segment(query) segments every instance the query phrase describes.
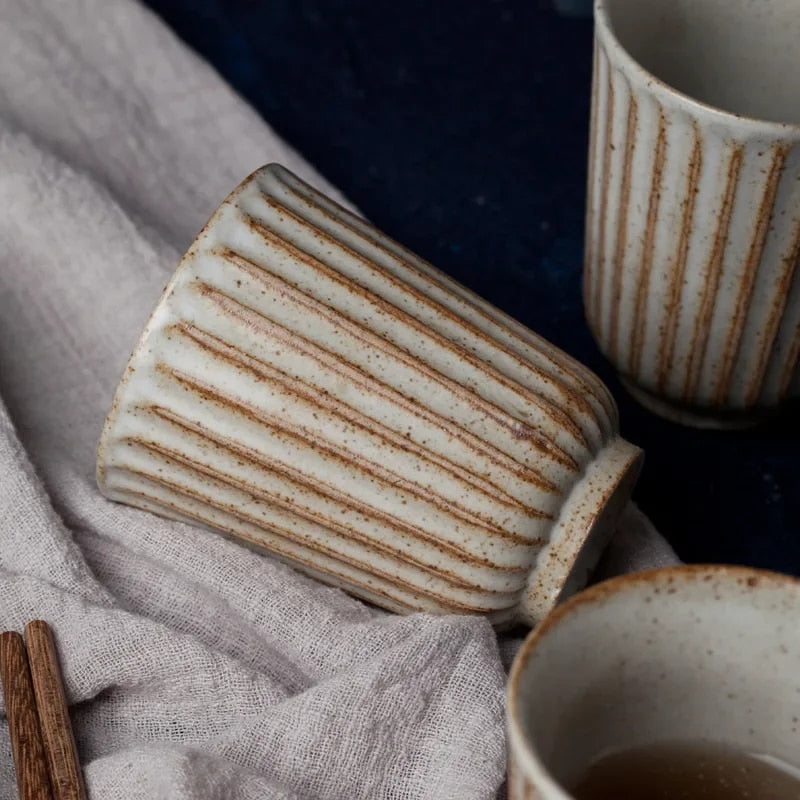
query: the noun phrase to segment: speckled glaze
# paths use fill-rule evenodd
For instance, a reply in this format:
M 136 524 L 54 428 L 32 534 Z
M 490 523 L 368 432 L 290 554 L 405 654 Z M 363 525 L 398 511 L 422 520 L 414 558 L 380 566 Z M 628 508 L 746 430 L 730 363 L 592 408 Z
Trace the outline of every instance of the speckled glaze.
M 796 84 L 800 68 L 800 14 L 795 0 L 595 0 L 596 27 L 584 275 L 584 304 L 592 333 L 634 397 L 655 412 L 684 423 L 707 427 L 741 426 L 756 421 L 778 405 L 788 392 L 800 353 L 800 100 Z
M 800 581 L 787 576 L 745 568 L 703 565 L 672 567 L 624 576 L 594 586 L 563 603 L 525 641 L 513 665 L 508 688 L 509 792 L 511 800 L 571 800 L 563 786 L 573 784 L 586 766 L 606 752 L 659 742 L 705 740 L 773 756 L 800 767 Z
M 108 498 L 215 529 L 264 548 L 303 571 L 391 610 L 484 613 L 496 623 L 539 620 L 561 596 L 578 589 L 603 546 L 638 474 L 641 451 L 619 438 L 616 406 L 605 387 L 590 371 L 276 165 L 257 171 L 228 197 L 188 251 L 150 320 L 120 383 L 98 450 L 97 483 Z

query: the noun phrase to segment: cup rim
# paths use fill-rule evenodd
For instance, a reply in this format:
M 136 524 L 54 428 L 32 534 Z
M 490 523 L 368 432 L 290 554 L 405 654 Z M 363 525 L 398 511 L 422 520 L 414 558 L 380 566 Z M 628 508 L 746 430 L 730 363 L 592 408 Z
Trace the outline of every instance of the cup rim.
M 245 177 L 215 206 L 213 211 L 193 238 L 191 243 L 181 255 L 157 299 L 152 307 L 129 355 L 114 390 L 112 401 L 108 412 L 105 418 L 95 451 L 95 480 L 102 493 L 104 492 L 106 467 L 107 463 L 106 451 L 129 382 L 147 348 L 149 339 L 159 324 L 161 316 L 168 300 L 199 249 L 203 238 L 226 206 L 233 202 L 244 187 L 252 181 L 258 173 L 267 167 L 273 166 L 274 162 L 269 163 L 251 172 Z
M 800 594 L 800 577 L 761 568 L 724 564 L 682 564 L 654 568 L 616 576 L 593 585 L 563 602 L 527 636 L 514 659 L 509 675 L 506 691 L 506 712 L 509 747 L 514 744 L 514 757 L 518 763 L 517 770 L 528 776 L 532 775 L 559 800 L 572 800 L 572 796 L 557 782 L 542 762 L 535 748 L 524 731 L 517 706 L 521 678 L 528 661 L 547 634 L 584 606 L 592 605 L 635 586 L 657 583 L 668 578 L 693 579 L 707 575 L 750 583 L 755 587 L 765 581 L 776 587 L 787 588 Z
M 594 14 L 595 36 L 606 44 L 612 46 L 616 52 L 616 57 L 620 63 L 617 67 L 624 66 L 629 77 L 648 89 L 673 100 L 679 100 L 695 113 L 710 115 L 716 122 L 741 125 L 750 134 L 793 136 L 800 139 L 800 122 L 785 122 L 763 119 L 730 111 L 698 99 L 672 86 L 654 74 L 637 61 L 629 52 L 616 35 L 606 6 L 607 0 L 594 0 Z M 610 64 L 612 71 L 616 65 Z

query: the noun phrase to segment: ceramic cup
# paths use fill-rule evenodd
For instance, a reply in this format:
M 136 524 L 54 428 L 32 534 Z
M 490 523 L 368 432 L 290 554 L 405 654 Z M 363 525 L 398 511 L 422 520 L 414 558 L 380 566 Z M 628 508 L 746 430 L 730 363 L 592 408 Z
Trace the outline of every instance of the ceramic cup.
M 256 172 L 228 197 L 197 238 L 166 289 L 121 380 L 98 450 L 98 484 L 107 497 L 224 532 L 266 549 L 304 571 L 391 610 L 484 613 L 496 623 L 539 620 L 560 597 L 580 586 L 607 540 L 635 482 L 642 452 L 618 437 L 617 410 L 606 388 L 590 371 L 281 168 L 273 165 Z
M 598 584 L 565 602 L 525 641 L 513 665 L 507 694 L 510 761 L 509 788 L 511 800 L 570 800 L 568 791 L 592 761 L 607 753 L 662 742 L 703 742 L 725 744 L 756 754 L 766 754 L 800 767 L 800 581 L 785 575 L 742 568 L 718 566 L 680 566 L 632 574 Z
M 796 90 L 800 67 L 800 14 L 795 0 L 595 0 L 595 48 L 583 298 L 591 331 L 634 397 L 656 413 L 687 424 L 718 427 L 747 425 L 761 418 L 785 398 L 800 354 L 800 93 Z

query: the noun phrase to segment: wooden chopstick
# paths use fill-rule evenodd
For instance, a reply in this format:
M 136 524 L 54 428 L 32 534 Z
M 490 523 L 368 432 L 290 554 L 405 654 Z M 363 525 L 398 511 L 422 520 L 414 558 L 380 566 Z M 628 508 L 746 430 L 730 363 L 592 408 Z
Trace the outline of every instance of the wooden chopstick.
M 0 635 L 0 669 L 7 717 L 17 780 L 18 791 L 20 800 L 52 800 L 48 769 L 43 745 L 26 649 L 22 636 L 16 632 L 5 632 Z
M 25 636 L 32 680 L 44 748 L 48 765 L 54 800 L 86 800 L 86 792 L 69 715 L 55 642 L 49 625 L 40 619 L 28 623 L 25 628 Z

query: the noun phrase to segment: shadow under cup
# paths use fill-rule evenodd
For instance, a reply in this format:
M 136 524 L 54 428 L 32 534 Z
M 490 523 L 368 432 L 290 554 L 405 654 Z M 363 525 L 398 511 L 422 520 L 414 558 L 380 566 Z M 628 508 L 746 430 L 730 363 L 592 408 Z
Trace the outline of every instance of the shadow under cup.
M 508 697 L 511 798 L 540 797 L 544 800 L 563 800 L 591 762 L 608 753 L 656 743 L 709 741 L 796 763 L 800 745 L 800 581 L 785 576 L 742 568 L 681 566 L 624 576 L 595 586 L 563 604 L 527 639 L 512 668 Z
M 691 98 L 733 114 L 775 122 L 800 123 L 800 94 L 797 90 L 797 77 L 800 73 L 800 10 L 793 0 L 616 0 L 605 0 L 602 5 L 619 43 L 636 61 L 658 79 Z

